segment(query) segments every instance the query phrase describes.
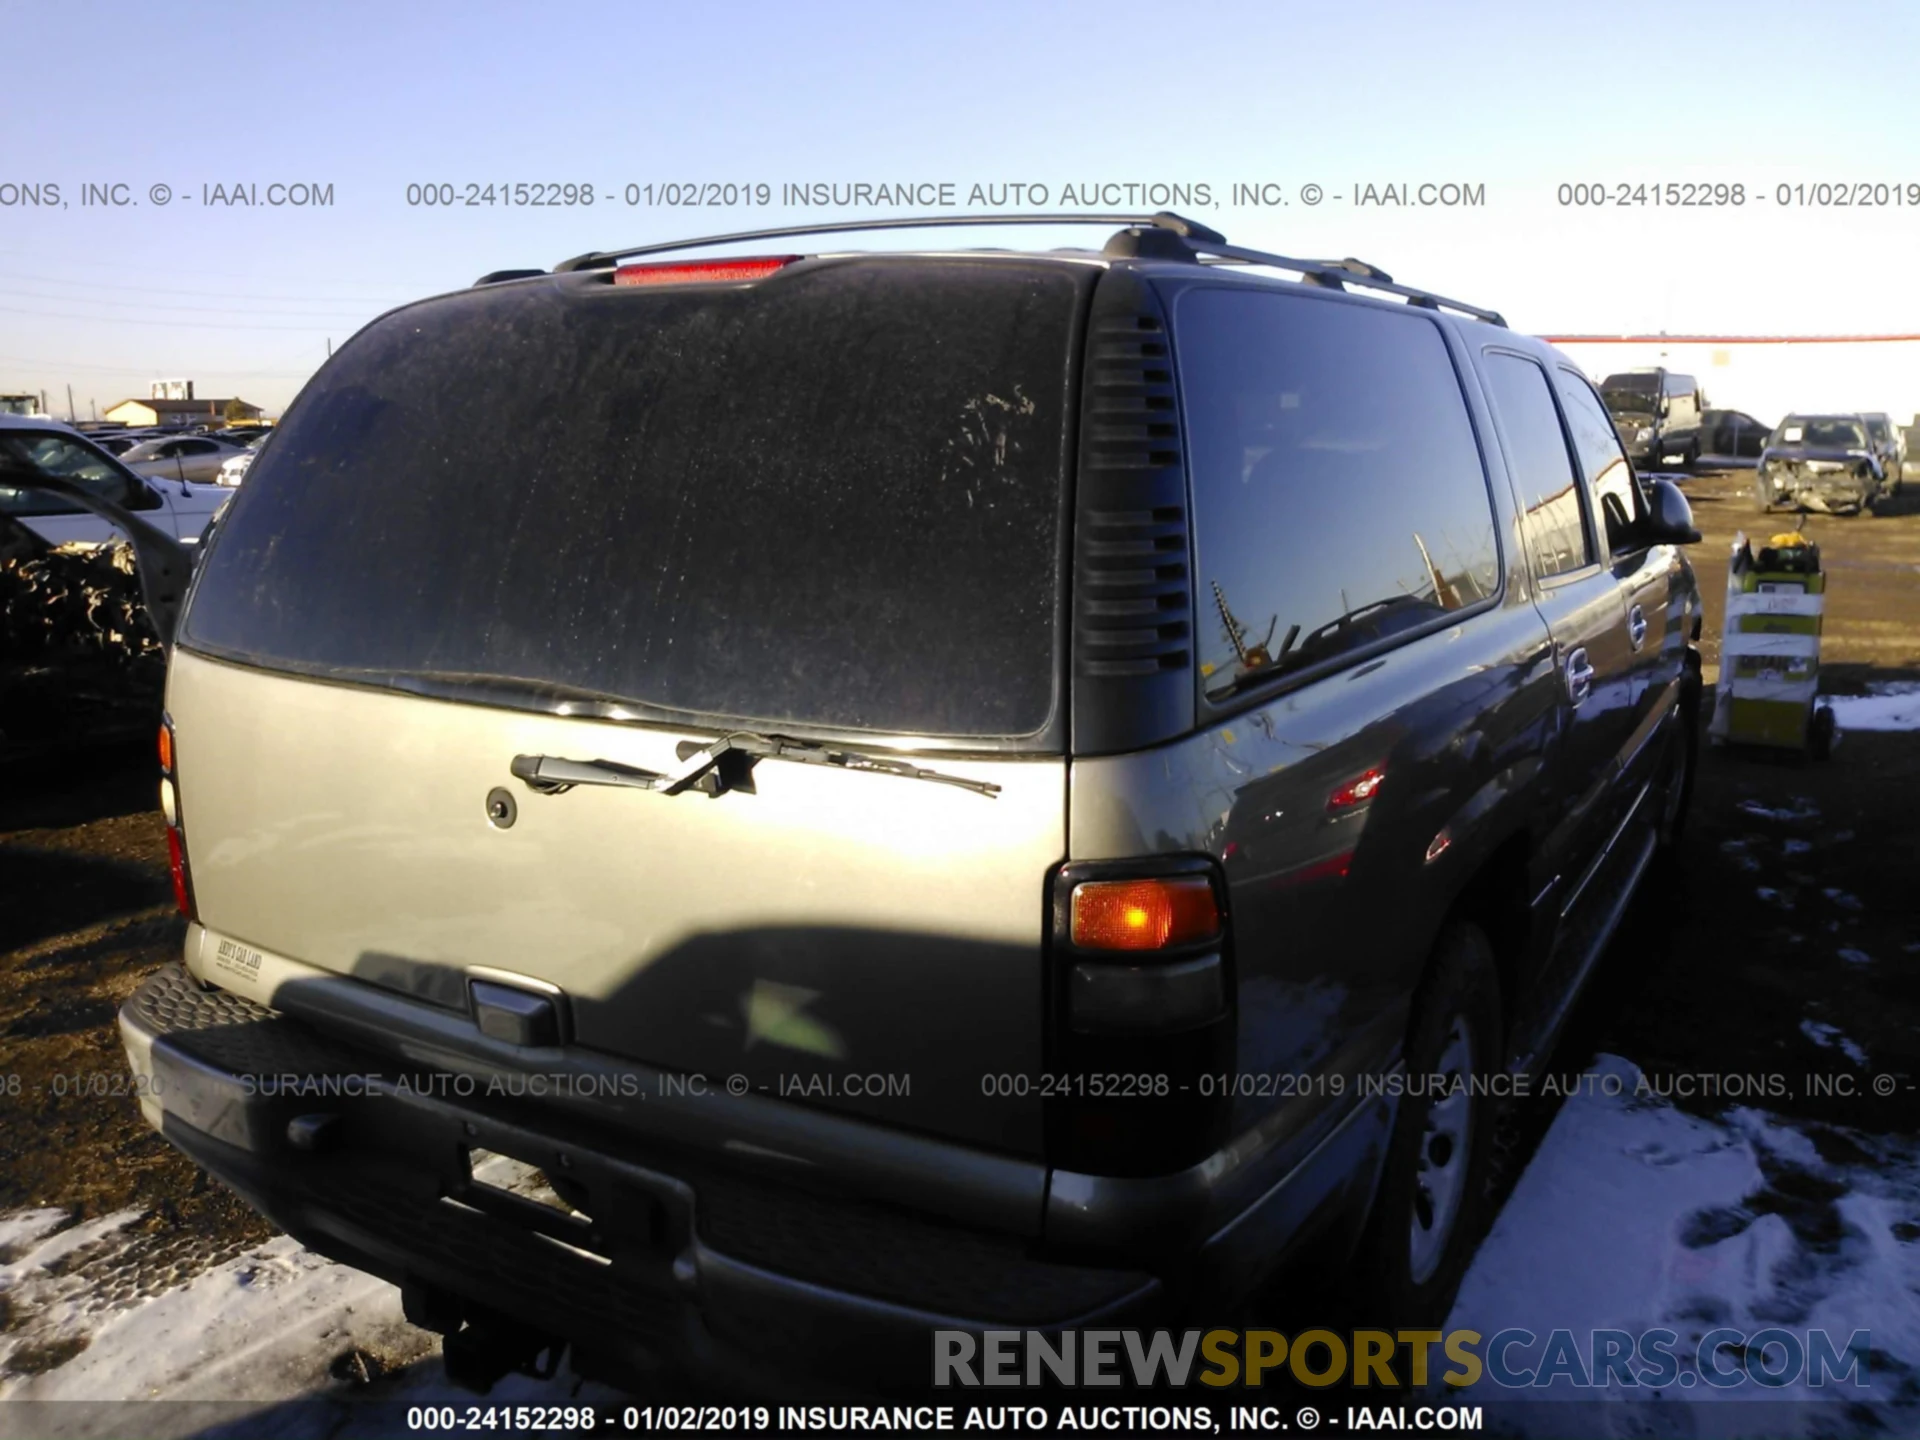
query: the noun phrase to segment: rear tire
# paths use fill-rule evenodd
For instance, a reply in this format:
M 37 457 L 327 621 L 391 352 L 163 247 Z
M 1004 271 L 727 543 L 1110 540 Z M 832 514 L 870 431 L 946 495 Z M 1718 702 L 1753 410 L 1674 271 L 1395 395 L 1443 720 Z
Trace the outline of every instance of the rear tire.
M 1501 1068 L 1501 1002 L 1492 949 L 1483 931 L 1469 923 L 1453 923 L 1441 933 L 1416 1003 L 1406 1051 L 1408 1091 L 1400 1100 L 1383 1173 L 1359 1256 L 1365 1285 L 1389 1325 L 1440 1326 L 1445 1319 L 1484 1224 L 1496 1106 L 1484 1083 Z M 1444 1086 L 1422 1077 L 1447 1076 Z
M 1663 763 L 1660 791 L 1662 808 L 1657 828 L 1658 844 L 1663 851 L 1671 852 L 1682 839 L 1691 806 L 1699 754 L 1699 683 L 1689 676 L 1681 699 L 1677 733 L 1670 738 L 1668 754 Z
M 1823 762 L 1831 758 L 1835 729 L 1834 715 L 1831 708 L 1826 706 L 1817 706 L 1810 717 L 1808 728 L 1808 755 L 1813 761 Z

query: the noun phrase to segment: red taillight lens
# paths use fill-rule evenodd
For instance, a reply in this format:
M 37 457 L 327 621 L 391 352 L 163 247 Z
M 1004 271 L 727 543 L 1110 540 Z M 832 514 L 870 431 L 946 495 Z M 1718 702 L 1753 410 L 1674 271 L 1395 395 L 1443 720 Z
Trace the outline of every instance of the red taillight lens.
M 1211 884 L 1204 876 L 1084 882 L 1072 891 L 1070 939 L 1075 946 L 1087 949 L 1150 951 L 1181 946 L 1214 938 L 1221 933 L 1221 917 Z
M 159 789 L 160 806 L 165 820 L 171 880 L 177 909 L 190 920 L 196 917 L 188 868 L 175 768 L 174 740 L 170 720 L 163 720 L 158 733 L 158 756 L 162 773 Z
M 169 854 L 171 877 L 176 905 L 180 914 L 192 919 L 193 909 L 186 870 L 186 859 L 180 831 L 170 826 L 166 831 Z
M 644 263 L 620 266 L 614 272 L 613 284 L 623 286 L 660 285 L 698 283 L 737 283 L 760 279 L 801 258 L 798 254 L 699 262 Z

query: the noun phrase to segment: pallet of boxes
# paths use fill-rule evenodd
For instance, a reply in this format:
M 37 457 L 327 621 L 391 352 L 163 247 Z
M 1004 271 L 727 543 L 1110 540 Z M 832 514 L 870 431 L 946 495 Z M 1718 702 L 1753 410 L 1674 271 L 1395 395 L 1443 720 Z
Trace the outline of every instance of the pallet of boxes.
M 1813 759 L 1825 759 L 1835 738 L 1832 711 L 1817 704 L 1821 629 L 1826 588 L 1818 547 L 1797 531 L 1773 535 L 1757 552 L 1744 534 L 1735 536 L 1729 564 L 1720 679 L 1709 734 L 1714 743 L 1791 749 Z

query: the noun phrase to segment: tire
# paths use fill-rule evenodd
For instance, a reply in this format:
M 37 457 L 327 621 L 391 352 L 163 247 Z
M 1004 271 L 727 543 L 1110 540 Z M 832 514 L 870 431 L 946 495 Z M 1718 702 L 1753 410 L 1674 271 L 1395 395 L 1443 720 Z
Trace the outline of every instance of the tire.
M 1834 714 L 1831 708 L 1826 706 L 1816 706 L 1809 720 L 1808 731 L 1808 757 L 1815 762 L 1824 762 L 1831 758 L 1835 728 Z
M 1678 731 L 1670 740 L 1668 754 L 1663 762 L 1660 782 L 1661 810 L 1657 826 L 1658 845 L 1663 852 L 1672 852 L 1683 837 L 1692 802 L 1699 752 L 1699 689 L 1697 680 L 1689 676 L 1681 698 Z
M 1495 1115 L 1494 1097 L 1470 1086 L 1447 1087 L 1440 1094 L 1408 1093 L 1400 1099 L 1380 1184 L 1358 1256 L 1365 1288 L 1389 1326 L 1443 1324 L 1484 1224 Z M 1410 1091 L 1427 1089 L 1418 1076 L 1491 1076 L 1501 1068 L 1501 1002 L 1491 946 L 1477 925 L 1453 922 L 1439 936 L 1415 1006 L 1405 1054 Z

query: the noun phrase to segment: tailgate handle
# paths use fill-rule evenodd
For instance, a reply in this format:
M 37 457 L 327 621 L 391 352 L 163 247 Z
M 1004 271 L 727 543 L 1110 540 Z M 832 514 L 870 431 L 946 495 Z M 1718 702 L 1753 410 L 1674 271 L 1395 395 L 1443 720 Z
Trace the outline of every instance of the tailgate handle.
M 734 747 L 698 747 L 693 753 L 681 757 L 681 767 L 672 775 L 601 759 L 583 761 L 550 756 L 516 755 L 510 763 L 510 772 L 538 793 L 558 796 L 577 785 L 613 786 L 676 794 L 695 789 L 712 798 L 733 789 L 755 794 L 751 772 L 755 757 Z
M 511 773 L 537 792 L 545 794 L 561 794 L 577 785 L 621 786 L 646 790 L 663 789 L 669 782 L 668 777 L 657 772 L 604 760 L 581 761 L 541 755 L 516 755 L 510 763 Z

